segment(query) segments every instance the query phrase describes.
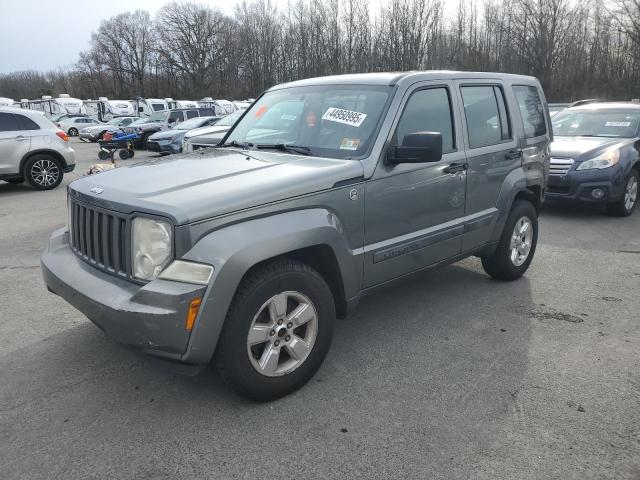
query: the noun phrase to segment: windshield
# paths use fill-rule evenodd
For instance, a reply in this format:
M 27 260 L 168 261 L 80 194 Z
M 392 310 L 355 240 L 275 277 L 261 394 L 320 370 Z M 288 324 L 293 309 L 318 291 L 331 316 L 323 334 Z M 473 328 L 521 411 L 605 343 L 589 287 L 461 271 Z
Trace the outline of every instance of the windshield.
M 311 155 L 339 158 L 345 158 L 363 155 L 367 151 L 391 93 L 391 86 L 327 85 L 289 88 L 268 92 L 255 103 L 226 139 L 226 143 L 237 142 L 250 143 L 257 147 L 282 144 L 305 147 Z
M 632 138 L 638 135 L 638 127 L 640 123 L 640 110 L 636 111 L 632 110 L 577 110 L 571 111 L 567 110 L 559 113 L 553 117 L 552 123 L 555 136 L 583 136 Z
M 238 110 L 240 111 L 235 111 L 235 112 L 224 117 L 215 124 L 217 126 L 233 126 L 244 112 L 243 110 Z
M 169 114 L 169 112 L 165 111 L 162 111 L 154 113 L 146 119 L 147 123 L 153 123 L 160 122 L 164 121 Z
M 189 130 L 194 129 L 200 127 L 208 122 L 212 117 L 196 117 L 185 121 L 181 123 L 174 128 L 177 130 Z
M 149 118 L 139 118 L 139 119 L 132 122 L 129 126 L 141 125 L 142 124 L 148 123 L 150 122 Z

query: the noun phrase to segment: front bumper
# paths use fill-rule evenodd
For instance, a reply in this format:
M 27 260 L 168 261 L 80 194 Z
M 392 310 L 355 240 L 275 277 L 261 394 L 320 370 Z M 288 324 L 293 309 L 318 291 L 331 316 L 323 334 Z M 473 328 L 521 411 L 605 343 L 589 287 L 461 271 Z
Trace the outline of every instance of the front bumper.
M 169 140 L 151 140 L 151 139 L 147 141 L 147 150 L 149 151 L 161 153 L 180 153 L 180 148 L 174 144 Z
M 202 286 L 157 279 L 142 286 L 98 270 L 74 254 L 70 246 L 68 232 L 62 228 L 52 235 L 48 247 L 40 258 L 44 282 L 50 291 L 60 296 L 85 315 L 108 335 L 118 342 L 141 350 L 149 354 L 169 360 L 189 362 L 181 356 L 187 348 L 190 332 L 186 330 L 185 323 L 190 302 L 196 298 L 203 298 L 206 288 Z
M 608 203 L 616 200 L 620 198 L 624 191 L 624 176 L 620 168 L 615 167 L 610 169 L 577 171 L 573 169 L 564 175 L 549 175 L 547 189 L 545 193 L 545 199 L 550 200 L 561 200 L 577 202 L 604 203 Z M 601 196 L 597 190 L 603 191 Z
M 91 132 L 80 132 L 79 137 L 82 140 L 89 140 L 93 142 L 97 141 L 98 139 L 98 135 Z

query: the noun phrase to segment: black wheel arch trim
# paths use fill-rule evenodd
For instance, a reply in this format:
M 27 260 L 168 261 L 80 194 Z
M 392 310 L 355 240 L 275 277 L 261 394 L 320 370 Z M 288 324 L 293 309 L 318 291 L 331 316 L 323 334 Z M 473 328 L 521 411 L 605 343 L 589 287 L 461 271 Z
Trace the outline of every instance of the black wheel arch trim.
M 20 162 L 19 175 L 24 176 L 24 168 L 28 160 L 32 157 L 39 154 L 43 154 L 50 155 L 54 157 L 61 162 L 63 171 L 68 168 L 66 161 L 62 155 L 54 150 L 44 149 L 40 149 L 36 150 L 33 150 L 24 155 Z

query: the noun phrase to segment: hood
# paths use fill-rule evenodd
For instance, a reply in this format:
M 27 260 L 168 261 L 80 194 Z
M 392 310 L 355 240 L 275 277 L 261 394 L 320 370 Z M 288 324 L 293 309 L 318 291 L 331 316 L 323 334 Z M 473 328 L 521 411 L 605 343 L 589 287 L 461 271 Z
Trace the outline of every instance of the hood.
M 153 134 L 148 138 L 151 140 L 161 140 L 170 139 L 178 135 L 180 139 L 184 136 L 187 131 L 176 128 L 164 130 L 157 132 Z
M 550 146 L 552 157 L 568 158 L 572 158 L 577 161 L 589 159 L 599 155 L 612 148 L 619 147 L 629 142 L 633 142 L 633 139 L 627 139 L 603 137 L 580 137 L 556 136 Z
M 176 155 L 154 159 L 81 178 L 73 182 L 69 189 L 86 201 L 101 207 L 126 213 L 143 212 L 171 217 L 176 224 L 184 224 L 331 188 L 338 182 L 364 175 L 361 161 L 333 159 L 292 155 L 283 153 L 226 149 L 208 149 L 185 155 Z M 102 187 L 101 194 L 90 192 L 93 187 Z

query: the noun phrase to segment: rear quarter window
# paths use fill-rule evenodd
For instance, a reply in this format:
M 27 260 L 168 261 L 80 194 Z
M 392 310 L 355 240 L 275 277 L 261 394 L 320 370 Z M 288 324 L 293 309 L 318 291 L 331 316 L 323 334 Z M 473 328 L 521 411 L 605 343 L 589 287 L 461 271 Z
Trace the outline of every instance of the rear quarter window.
M 15 115 L 20 125 L 22 130 L 38 130 L 40 129 L 39 125 L 29 118 L 23 115 Z
M 6 113 L 0 112 L 0 132 L 20 131 L 22 129 L 20 125 L 16 116 L 10 113 Z
M 545 119 L 544 108 L 537 88 L 533 86 L 515 85 L 513 88 L 518 104 L 519 109 L 524 126 L 525 138 L 531 138 L 545 135 L 547 131 Z

